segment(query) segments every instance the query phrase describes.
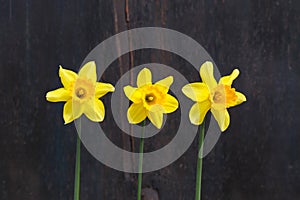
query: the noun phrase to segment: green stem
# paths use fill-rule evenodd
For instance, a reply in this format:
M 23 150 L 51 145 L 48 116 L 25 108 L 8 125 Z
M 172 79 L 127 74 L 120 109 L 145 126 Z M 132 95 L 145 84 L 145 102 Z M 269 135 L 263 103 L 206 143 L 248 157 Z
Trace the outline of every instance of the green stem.
M 138 173 L 139 171 L 138 178 L 138 188 L 137 199 L 140 200 L 141 200 L 142 181 L 142 174 L 143 160 L 143 156 L 144 142 L 144 138 L 143 138 L 145 130 L 145 120 L 143 123 L 143 130 L 142 135 L 140 139 L 139 156 L 139 164 Z
M 79 121 L 78 130 L 77 138 L 76 153 L 76 158 L 75 169 L 75 173 L 74 190 L 74 200 L 79 200 L 80 190 L 80 149 L 81 141 L 79 136 L 81 133 L 81 121 Z
M 201 148 L 203 141 L 204 137 L 205 125 L 204 120 L 203 122 L 200 126 L 199 145 L 198 150 L 199 150 L 198 153 L 199 153 L 197 159 L 197 167 L 196 184 L 196 189 L 195 200 L 200 200 L 201 198 L 201 188 L 202 170 L 202 153 Z

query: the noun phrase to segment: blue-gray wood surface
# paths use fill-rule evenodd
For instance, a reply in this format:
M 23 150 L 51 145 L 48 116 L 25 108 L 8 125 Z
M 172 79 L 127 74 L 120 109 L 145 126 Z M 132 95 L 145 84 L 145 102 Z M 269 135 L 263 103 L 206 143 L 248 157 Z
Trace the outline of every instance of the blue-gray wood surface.
M 35 199 L 73 199 L 74 168 L 76 139 L 74 124 L 63 125 L 62 114 L 63 104 L 46 102 L 44 93 L 60 86 L 57 70 L 59 64 L 76 71 L 88 53 L 98 44 L 110 36 L 128 29 L 147 26 L 156 26 L 170 28 L 188 35 L 204 46 L 219 67 L 221 74 L 229 74 L 234 67 L 239 66 L 241 74 L 235 83 L 236 87 L 247 95 L 248 101 L 244 104 L 230 110 L 231 124 L 228 130 L 224 133 L 211 153 L 204 159 L 202 196 L 203 200 L 249 200 L 258 199 L 267 200 L 300 199 L 300 62 L 300 1 L 296 0 L 171 0 L 138 0 L 108 1 L 102 0 L 76 1 L 48 0 L 40 1 L 28 0 L 24 1 L 2 0 L 0 4 L 0 118 L 1 131 L 0 138 L 0 200 Z M 136 174 L 126 174 L 107 167 L 95 160 L 83 146 L 81 168 L 81 199 L 136 199 L 137 178 Z M 158 171 L 144 174 L 143 188 L 152 188 L 151 192 L 146 194 L 145 199 L 154 199 L 153 190 L 158 193 L 159 199 L 168 200 L 190 200 L 194 198 L 197 139 L 182 157 L 171 165 Z M 129 53 L 116 60 L 105 73 L 101 80 L 115 83 L 121 75 L 136 65 L 151 62 L 158 62 L 174 67 L 187 76 L 191 82 L 199 79 L 198 73 L 183 59 L 170 53 L 156 50 L 143 50 Z M 138 142 L 120 131 L 115 124 L 108 109 L 107 119 L 102 125 L 109 128 L 106 133 L 116 144 L 125 149 L 136 151 Z M 172 139 L 172 133 L 164 129 L 158 136 L 146 140 L 146 152 L 159 148 Z M 181 113 L 174 113 L 168 127 L 177 127 L 176 116 Z M 104 98 L 105 104 L 110 104 L 110 94 Z

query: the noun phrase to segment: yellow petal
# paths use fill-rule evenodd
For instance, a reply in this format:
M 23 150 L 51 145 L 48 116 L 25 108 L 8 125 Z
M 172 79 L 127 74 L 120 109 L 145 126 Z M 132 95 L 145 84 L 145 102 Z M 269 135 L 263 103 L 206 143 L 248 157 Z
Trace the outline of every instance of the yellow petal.
M 127 116 L 129 123 L 134 124 L 136 124 L 142 122 L 144 119 L 145 121 L 146 115 L 147 117 L 147 112 L 145 108 L 143 107 L 143 103 L 135 104 L 134 102 L 129 108 L 127 112 Z
M 72 83 L 76 80 L 77 76 L 78 75 L 74 72 L 70 70 L 65 69 L 64 70 L 62 66 L 60 66 L 59 71 L 59 76 L 63 85 L 65 88 L 69 88 Z
M 228 112 L 227 109 L 217 110 L 212 108 L 211 111 L 214 117 L 218 123 L 219 126 L 222 132 L 226 130 L 228 127 L 230 123 L 230 117 Z
M 89 79 L 93 82 L 97 82 L 96 65 L 94 61 L 91 61 L 87 63 L 80 69 L 79 74 L 78 72 L 79 77 L 83 77 Z
M 73 100 L 72 103 L 72 108 L 73 116 L 74 120 L 80 117 L 83 113 L 83 106 L 80 102 L 76 101 Z
M 182 89 L 182 91 L 186 96 L 194 101 L 200 102 L 205 100 L 209 99 L 209 95 L 210 95 L 207 85 L 203 83 L 197 82 L 193 83 L 192 83 L 185 85 Z
M 147 116 L 148 116 L 149 119 L 153 124 L 155 126 L 159 129 L 161 128 L 163 120 L 163 112 L 162 110 L 154 109 L 158 111 L 154 111 L 156 112 L 149 111 Z M 154 107 L 156 106 L 151 106 Z
M 95 93 L 95 97 L 99 98 L 103 96 L 109 92 L 114 92 L 115 90 L 114 86 L 111 84 L 107 83 L 97 82 L 96 84 Z
M 99 122 L 103 121 L 103 120 L 105 116 L 105 110 L 103 102 L 101 100 L 94 98 L 94 99 L 87 102 L 83 105 L 84 113 L 90 120 L 95 122 Z
M 71 97 L 71 95 L 69 91 L 63 88 L 61 88 L 51 91 L 49 91 L 46 95 L 47 102 L 48 101 L 53 102 L 59 102 L 68 101 Z
M 74 101 L 71 99 L 67 101 L 64 106 L 63 116 L 65 123 L 66 124 L 67 124 L 78 118 L 82 115 L 83 111 L 82 105 L 78 102 Z
M 221 84 L 227 85 L 231 86 L 233 81 L 237 78 L 239 74 L 239 70 L 238 69 L 234 69 L 232 73 L 230 75 L 222 77 L 221 78 L 219 82 Z
M 74 120 L 72 106 L 72 99 L 71 99 L 67 101 L 64 106 L 63 113 L 63 117 L 65 124 L 67 124 L 73 121 Z
M 159 112 L 164 113 L 164 111 L 165 111 L 163 106 L 159 104 L 153 104 L 155 105 L 148 106 L 148 110 L 152 112 Z
M 175 111 L 178 107 L 178 103 L 177 99 L 169 94 L 166 94 L 165 100 L 164 101 L 162 105 L 164 112 L 165 113 L 171 113 Z
M 237 97 L 236 104 L 234 105 L 238 105 L 246 101 L 246 99 L 245 95 L 239 92 L 235 92 L 235 94 L 236 94 L 238 98 Z
M 162 88 L 162 92 L 165 93 L 167 93 L 170 87 L 173 82 L 173 76 L 169 76 L 155 83 L 156 86 L 160 86 Z
M 222 103 L 212 103 L 211 106 L 212 109 L 218 110 L 222 110 L 226 109 L 226 104 Z
M 198 125 L 202 124 L 205 117 L 207 113 L 210 108 L 211 104 L 209 100 L 205 100 L 207 101 L 198 102 L 193 105 L 190 110 L 189 115 L 190 120 L 192 124 Z
M 213 63 L 208 61 L 206 61 L 200 68 L 200 75 L 202 80 L 208 87 L 210 91 L 216 87 L 217 85 L 217 83 L 214 77 L 213 70 L 214 72 L 213 67 Z
M 138 91 L 138 88 L 134 88 L 134 87 L 127 85 L 129 86 L 125 86 L 123 89 L 125 94 L 129 100 L 135 103 L 140 103 L 142 100 L 142 96 L 141 92 Z
M 144 68 L 144 69 L 140 71 L 137 77 L 137 86 L 140 87 L 141 87 L 147 84 L 152 84 L 152 76 L 151 72 L 148 68 Z

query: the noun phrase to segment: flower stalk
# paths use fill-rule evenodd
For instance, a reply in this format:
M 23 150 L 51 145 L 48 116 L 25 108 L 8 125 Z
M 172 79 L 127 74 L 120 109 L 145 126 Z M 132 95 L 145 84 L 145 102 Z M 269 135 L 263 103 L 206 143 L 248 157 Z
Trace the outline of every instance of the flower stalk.
M 144 136 L 146 120 L 144 120 L 143 123 L 143 129 L 142 134 L 140 139 L 139 156 L 139 166 L 138 173 L 139 171 L 138 176 L 138 188 L 137 199 L 140 200 L 141 200 L 142 181 L 142 177 L 143 171 L 142 173 L 143 167 L 143 159 L 144 143 Z
M 80 120 L 79 123 L 77 139 L 76 151 L 75 172 L 74 189 L 74 200 L 79 200 L 80 194 L 80 159 L 81 143 L 80 136 L 79 136 L 81 133 L 81 120 L 79 119 Z
M 196 182 L 196 187 L 195 200 L 200 200 L 201 198 L 201 190 L 202 172 L 202 155 L 203 151 L 201 150 L 204 148 L 201 148 L 203 144 L 204 137 L 205 125 L 205 121 L 203 121 L 203 122 L 200 126 L 200 131 L 198 149 L 197 167 Z

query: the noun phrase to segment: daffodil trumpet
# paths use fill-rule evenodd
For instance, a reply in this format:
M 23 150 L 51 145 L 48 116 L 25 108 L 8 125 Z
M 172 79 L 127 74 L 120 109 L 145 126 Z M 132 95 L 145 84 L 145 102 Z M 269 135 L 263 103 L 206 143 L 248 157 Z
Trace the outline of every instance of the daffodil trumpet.
M 46 99 L 51 102 L 65 102 L 63 112 L 63 117 L 65 124 L 71 123 L 73 121 L 79 118 L 83 113 L 89 120 L 96 122 L 100 122 L 104 120 L 105 114 L 105 110 L 103 102 L 98 98 L 100 98 L 109 92 L 113 92 L 114 88 L 111 84 L 107 83 L 97 82 L 96 65 L 94 61 L 92 61 L 85 64 L 80 70 L 77 74 L 70 70 L 65 69 L 60 66 L 59 71 L 59 76 L 63 87 L 57 89 L 49 92 L 46 95 Z M 80 182 L 80 140 L 79 136 L 81 133 L 81 122 L 80 120 L 78 131 L 76 149 L 75 176 L 74 185 L 74 199 L 79 200 Z
M 197 163 L 197 167 L 196 190 L 195 199 L 200 200 L 201 196 L 201 186 L 202 166 L 202 162 L 200 149 L 203 142 L 204 132 L 204 122 L 206 114 L 210 110 L 213 116 L 217 121 L 221 131 L 225 131 L 228 127 L 230 123 L 230 116 L 227 109 L 234 106 L 238 105 L 246 101 L 245 95 L 237 91 L 232 86 L 233 81 L 238 77 L 239 73 L 239 69 L 234 69 L 230 75 L 222 77 L 218 82 L 215 80 L 213 72 L 213 66 L 212 62 L 206 61 L 200 68 L 200 76 L 203 82 L 199 82 L 191 83 L 186 85 L 182 88 L 182 92 L 189 98 L 196 103 L 190 108 L 189 117 L 192 124 L 198 125 L 202 124 L 200 127 L 199 152 Z

